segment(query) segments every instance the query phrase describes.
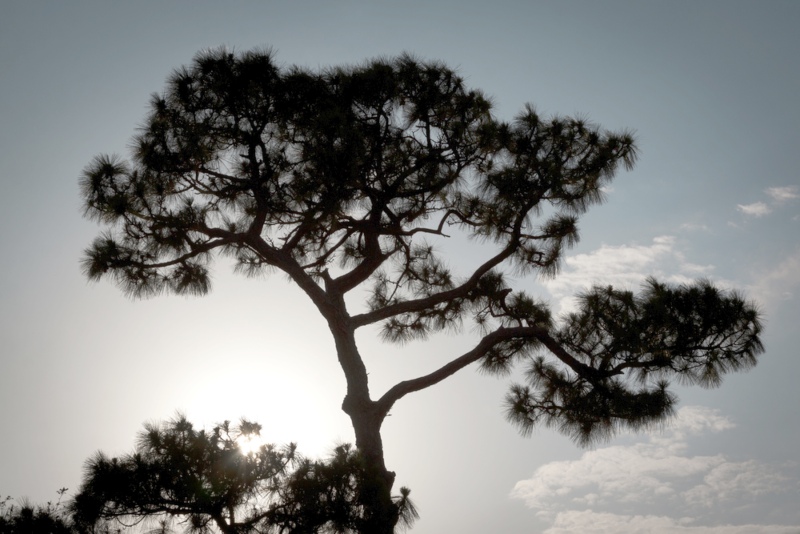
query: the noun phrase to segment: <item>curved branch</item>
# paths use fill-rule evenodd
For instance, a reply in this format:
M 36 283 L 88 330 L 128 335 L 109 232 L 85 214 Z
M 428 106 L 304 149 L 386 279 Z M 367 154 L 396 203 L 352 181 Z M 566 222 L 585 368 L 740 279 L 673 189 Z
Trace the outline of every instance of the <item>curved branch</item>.
M 132 260 L 128 260 L 124 263 L 129 266 L 133 266 L 144 269 L 160 269 L 182 264 L 186 261 L 208 252 L 218 247 L 234 243 L 240 240 L 235 237 L 230 237 L 226 238 L 220 238 L 200 244 L 191 245 L 191 249 L 189 252 L 176 257 L 170 260 L 154 263 L 149 263 Z
M 427 375 L 398 383 L 387 391 L 377 402 L 379 412 L 384 414 L 388 412 L 395 402 L 410 393 L 422 390 L 434 385 L 453 375 L 458 371 L 480 359 L 496 344 L 501 341 L 514 336 L 508 334 L 509 330 L 517 330 L 501 328 L 483 337 L 476 347 L 459 357 L 451 361 L 435 371 Z
M 389 389 L 377 402 L 380 413 L 386 414 L 396 401 L 410 393 L 422 390 L 439 383 L 487 354 L 490 349 L 499 343 L 513 338 L 533 338 L 539 341 L 555 356 L 583 378 L 593 382 L 601 377 L 599 371 L 577 360 L 570 354 L 551 336 L 546 328 L 538 326 L 528 326 L 524 327 L 501 327 L 483 337 L 479 343 L 474 348 L 429 374 L 413 379 L 401 382 Z

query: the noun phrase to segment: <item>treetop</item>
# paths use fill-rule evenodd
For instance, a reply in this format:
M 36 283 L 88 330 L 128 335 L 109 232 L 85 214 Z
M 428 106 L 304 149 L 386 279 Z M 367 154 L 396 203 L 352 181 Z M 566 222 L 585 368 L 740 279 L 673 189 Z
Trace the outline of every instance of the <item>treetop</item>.
M 271 51 L 233 53 L 223 48 L 200 53 L 191 64 L 173 72 L 163 93 L 154 96 L 129 161 L 113 156 L 99 156 L 85 169 L 81 181 L 86 214 L 109 228 L 87 251 L 83 267 L 91 280 L 110 276 L 131 296 L 151 296 L 165 291 L 202 294 L 210 289 L 208 265 L 216 252 L 234 257 L 239 271 L 252 276 L 269 270 L 281 270 L 309 297 L 329 325 L 349 389 L 342 408 L 353 418 L 359 449 L 372 447 L 382 466 L 378 429 L 394 402 L 411 392 L 432 386 L 475 361 L 488 373 L 507 374 L 516 362 L 528 359 L 527 385 L 513 385 L 507 399 L 508 417 L 526 433 L 538 422 L 554 425 L 583 445 L 622 424 L 638 427 L 663 420 L 675 403 L 667 387 L 669 377 L 713 387 L 726 372 L 749 368 L 762 351 L 759 310 L 734 292 L 719 291 L 706 281 L 675 288 L 650 280 L 640 295 L 613 288 L 594 288 L 579 298 L 579 311 L 555 321 L 547 304 L 509 286 L 507 272 L 549 276 L 557 274 L 564 251 L 578 241 L 578 217 L 603 199 L 603 189 L 621 168 L 631 169 L 638 153 L 631 132 L 607 132 L 579 117 L 543 117 L 529 104 L 510 122 L 494 116 L 491 101 L 445 65 L 404 55 L 368 61 L 359 65 L 315 70 L 277 64 Z M 482 337 L 475 347 L 424 376 L 398 383 L 377 400 L 370 398 L 367 373 L 353 333 L 359 328 L 378 323 L 386 340 L 400 342 L 461 325 L 465 320 L 475 324 Z M 456 234 L 483 241 L 481 263 L 465 272 L 453 271 L 439 252 L 442 242 Z M 350 311 L 346 293 L 364 288 L 365 304 Z

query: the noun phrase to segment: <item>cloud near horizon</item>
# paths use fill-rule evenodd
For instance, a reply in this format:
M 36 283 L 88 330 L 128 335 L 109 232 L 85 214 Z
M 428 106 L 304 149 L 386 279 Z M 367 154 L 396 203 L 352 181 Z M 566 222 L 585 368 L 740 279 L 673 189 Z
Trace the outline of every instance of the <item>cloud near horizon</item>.
M 543 534 L 573 534 L 577 532 L 584 534 L 605 534 L 610 533 L 631 534 L 794 534 L 800 532 L 796 526 L 747 524 L 743 525 L 725 525 L 713 526 L 693 525 L 691 518 L 684 517 L 677 519 L 663 516 L 645 515 L 625 515 L 606 513 L 598 513 L 590 510 L 584 511 L 571 511 L 559 514 L 553 523 Z
M 688 446 L 696 438 L 733 429 L 735 425 L 715 410 L 697 406 L 687 406 L 679 410 L 671 425 L 661 432 L 651 432 L 629 445 L 614 445 L 584 452 L 578 460 L 552 462 L 539 467 L 530 478 L 518 482 L 509 496 L 523 501 L 550 525 L 544 534 L 564 534 L 568 532 L 636 534 L 650 532 L 692 534 L 798 533 L 798 526 L 752 523 L 757 518 L 765 519 L 775 513 L 765 496 L 783 492 L 797 496 L 797 488 L 790 488 L 790 479 L 775 467 L 751 460 L 735 461 L 722 454 L 708 455 L 690 455 Z M 750 518 L 737 526 L 729 523 L 736 515 Z M 797 466 L 781 466 L 781 469 L 797 470 Z

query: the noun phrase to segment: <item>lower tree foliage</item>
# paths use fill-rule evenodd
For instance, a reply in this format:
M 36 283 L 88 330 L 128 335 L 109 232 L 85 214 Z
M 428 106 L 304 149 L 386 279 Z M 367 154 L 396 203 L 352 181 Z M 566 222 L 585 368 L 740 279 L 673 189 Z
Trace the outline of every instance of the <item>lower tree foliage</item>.
M 196 533 L 339 533 L 362 532 L 364 520 L 363 493 L 368 466 L 359 453 L 348 445 L 337 446 L 328 460 L 311 460 L 299 456 L 293 444 L 280 448 L 265 444 L 250 452 L 242 451 L 243 440 L 259 435 L 260 425 L 243 420 L 237 426 L 226 422 L 209 431 L 196 429 L 184 416 L 159 425 L 149 424 L 140 435 L 134 453 L 112 458 L 100 453 L 87 461 L 84 482 L 69 506 L 75 530 L 82 532 L 124 530 L 143 523 L 157 531 L 170 532 L 175 530 Z M 407 489 L 402 487 L 401 492 L 393 501 L 402 524 L 409 526 L 417 516 Z
M 59 498 L 54 504 L 52 501 L 43 506 L 39 506 L 24 502 L 20 505 L 12 502 L 11 497 L 7 497 L 4 501 L 0 502 L 0 534 L 72 534 L 76 532 L 72 522 L 61 503 L 61 499 L 67 491 L 67 487 L 58 490 Z

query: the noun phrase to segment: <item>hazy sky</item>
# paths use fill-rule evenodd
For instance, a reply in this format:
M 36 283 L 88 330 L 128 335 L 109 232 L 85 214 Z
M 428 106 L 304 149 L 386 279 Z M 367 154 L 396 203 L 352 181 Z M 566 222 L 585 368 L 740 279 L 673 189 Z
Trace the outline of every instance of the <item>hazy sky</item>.
M 529 101 L 545 114 L 580 114 L 609 129 L 632 129 L 639 139 L 640 159 L 634 171 L 621 174 L 608 192 L 608 202 L 592 210 L 581 222 L 582 240 L 568 255 L 562 275 L 554 280 L 517 279 L 517 285 L 550 300 L 558 311 L 570 309 L 570 295 L 594 282 L 635 288 L 650 274 L 675 283 L 705 276 L 724 286 L 740 288 L 759 303 L 766 319 L 766 353 L 752 372 L 729 377 L 719 390 L 680 389 L 680 416 L 661 433 L 626 434 L 586 451 L 546 428 L 524 439 L 503 419 L 502 402 L 508 382 L 466 370 L 438 386 L 401 400 L 383 426 L 387 465 L 397 472 L 397 486 L 408 485 L 422 515 L 414 533 L 685 533 L 690 534 L 797 533 L 800 526 L 800 407 L 798 329 L 800 310 L 800 3 L 795 1 L 643 2 L 296 1 L 45 2 L 3 1 L 0 28 L 0 424 L 0 494 L 49 501 L 63 485 L 76 490 L 84 460 L 98 449 L 114 455 L 129 451 L 143 422 L 168 418 L 179 409 L 201 425 L 246 416 L 263 423 L 268 441 L 297 441 L 307 455 L 325 454 L 336 442 L 353 440 L 348 418 L 339 410 L 345 386 L 326 327 L 302 294 L 279 275 L 260 281 L 233 276 L 226 262 L 217 263 L 212 294 L 203 298 L 164 297 L 132 302 L 110 283 L 88 284 L 80 273 L 79 257 L 100 229 L 82 218 L 77 179 L 96 153 L 127 153 L 129 140 L 143 119 L 150 94 L 162 90 L 167 75 L 204 47 L 272 47 L 283 63 L 322 67 L 407 51 L 458 67 L 468 83 L 492 96 L 498 117 L 509 119 Z M 475 341 L 468 333 L 400 347 L 384 346 L 369 331 L 360 337 L 375 397 L 397 382 L 435 369 Z M 471 261 L 467 248 L 451 265 Z

